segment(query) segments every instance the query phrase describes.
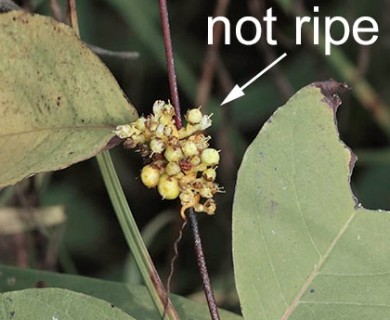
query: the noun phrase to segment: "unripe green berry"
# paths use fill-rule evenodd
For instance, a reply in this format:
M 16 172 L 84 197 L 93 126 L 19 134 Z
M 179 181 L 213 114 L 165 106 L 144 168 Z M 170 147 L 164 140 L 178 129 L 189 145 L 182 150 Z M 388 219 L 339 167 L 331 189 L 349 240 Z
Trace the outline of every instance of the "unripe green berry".
M 205 180 L 210 181 L 215 181 L 216 177 L 216 170 L 213 168 L 209 168 L 205 170 L 202 175 Z
M 195 155 L 199 152 L 198 151 L 197 147 L 195 143 L 191 141 L 185 141 L 182 146 L 182 148 L 183 152 L 186 157 L 190 157 Z
M 174 176 L 180 173 L 181 172 L 181 168 L 180 167 L 177 163 L 173 162 L 169 162 L 166 167 L 166 173 L 170 176 Z
M 150 148 L 153 153 L 161 153 L 165 150 L 165 146 L 164 142 L 160 139 L 159 138 L 155 138 L 150 141 Z
M 195 109 L 191 109 L 187 111 L 186 116 L 187 121 L 192 124 L 196 124 L 200 123 L 202 119 L 202 115 L 201 111 L 197 108 Z
M 184 156 L 182 151 L 181 148 L 174 148 L 170 146 L 168 146 L 165 151 L 164 156 L 169 162 L 179 162 Z
M 144 166 L 141 172 L 141 179 L 145 186 L 149 188 L 153 188 L 157 186 L 159 182 L 160 178 L 160 173 L 158 169 L 150 165 L 145 165 L 147 166 Z
M 220 159 L 219 153 L 216 149 L 210 148 L 206 148 L 208 149 L 203 150 L 201 154 L 201 157 L 202 163 L 208 166 L 214 166 L 218 164 Z
M 160 179 L 158 183 L 158 191 L 162 197 L 163 199 L 172 200 L 178 197 L 180 193 L 180 189 L 178 181 L 176 178 L 168 176 L 167 174 L 163 174 L 160 178 Z

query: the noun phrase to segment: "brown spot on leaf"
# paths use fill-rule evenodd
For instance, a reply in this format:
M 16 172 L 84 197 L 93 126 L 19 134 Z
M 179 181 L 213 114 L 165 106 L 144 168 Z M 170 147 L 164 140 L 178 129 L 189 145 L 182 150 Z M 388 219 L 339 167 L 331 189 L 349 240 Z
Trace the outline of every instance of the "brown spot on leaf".
M 327 102 L 329 106 L 333 109 L 334 112 L 336 112 L 338 107 L 341 103 L 341 99 L 339 98 L 338 93 L 341 92 L 345 91 L 349 89 L 348 85 L 344 83 L 340 83 L 332 79 L 329 80 L 320 82 L 314 82 L 312 85 L 320 89 L 322 93 L 324 96 L 325 102 Z
M 43 288 L 47 287 L 47 283 L 45 281 L 41 280 L 40 280 L 36 282 L 35 285 L 36 288 Z

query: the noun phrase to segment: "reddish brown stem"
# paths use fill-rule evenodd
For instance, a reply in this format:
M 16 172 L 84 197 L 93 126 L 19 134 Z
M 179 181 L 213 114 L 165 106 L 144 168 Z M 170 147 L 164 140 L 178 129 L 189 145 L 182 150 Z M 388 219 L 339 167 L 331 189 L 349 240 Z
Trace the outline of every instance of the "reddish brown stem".
M 169 80 L 171 100 L 175 109 L 176 118 L 175 116 L 176 126 L 179 129 L 183 127 L 182 123 L 179 96 L 177 84 L 172 45 L 169 22 L 168 11 L 166 0 L 160 0 L 160 17 L 163 35 L 165 52 L 166 56 L 167 68 Z
M 203 286 L 211 317 L 212 320 L 219 320 L 220 318 L 217 306 L 209 277 L 204 255 L 202 245 L 196 214 L 191 207 L 188 214 L 192 229 L 194 238 L 194 245 L 195 251 L 197 258 L 198 267 L 202 278 Z
M 166 57 L 171 97 L 175 109 L 176 121 L 176 125 L 178 129 L 182 128 L 182 122 L 179 98 L 176 79 L 176 75 L 173 56 L 172 43 L 169 25 L 168 10 L 166 0 L 159 0 L 160 6 L 160 15 L 163 35 Z M 191 207 L 188 211 L 188 215 L 190 219 L 195 242 L 195 251 L 198 265 L 201 276 L 210 313 L 212 320 L 218 320 L 220 319 L 215 299 L 208 274 L 204 255 L 195 212 Z

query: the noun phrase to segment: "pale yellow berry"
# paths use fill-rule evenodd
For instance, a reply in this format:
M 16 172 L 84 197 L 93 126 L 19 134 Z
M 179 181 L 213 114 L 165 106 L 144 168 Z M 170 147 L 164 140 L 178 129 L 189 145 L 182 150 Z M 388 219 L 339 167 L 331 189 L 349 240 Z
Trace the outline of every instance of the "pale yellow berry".
M 191 141 L 185 141 L 182 146 L 182 148 L 183 152 L 186 157 L 190 157 L 195 155 L 199 152 L 198 151 L 197 147 L 195 143 Z
M 196 155 L 196 156 L 191 157 L 190 159 L 190 163 L 194 166 L 198 166 L 201 162 L 201 161 L 200 157 Z
M 162 153 L 165 149 L 165 145 L 163 141 L 161 139 L 157 138 L 153 138 L 150 142 L 150 148 L 153 153 Z
M 173 162 L 169 162 L 167 165 L 165 170 L 168 175 L 170 176 L 174 176 L 178 175 L 181 171 L 181 169 L 179 165 L 177 163 Z
M 174 148 L 168 145 L 165 151 L 164 156 L 169 162 L 179 162 L 184 156 L 182 151 L 181 148 Z
M 214 166 L 218 164 L 220 160 L 219 152 L 215 149 L 211 148 L 206 148 L 208 149 L 203 150 L 201 154 L 201 157 L 202 163 L 208 166 Z
M 172 200 L 178 197 L 180 193 L 180 189 L 178 181 L 175 177 L 171 177 L 166 174 L 163 174 L 160 178 L 158 184 L 158 191 L 162 197 L 163 199 Z
M 153 188 L 157 186 L 159 182 L 160 176 L 160 174 L 159 169 L 154 167 L 150 165 L 145 165 L 147 166 L 144 166 L 141 172 L 141 179 L 145 186 L 149 188 Z
M 202 175 L 205 180 L 210 181 L 214 181 L 216 178 L 216 170 L 213 168 L 209 168 L 205 170 Z
M 201 111 L 197 108 L 195 109 L 191 109 L 187 111 L 186 116 L 187 121 L 192 124 L 196 124 L 200 123 L 202 119 L 202 115 Z

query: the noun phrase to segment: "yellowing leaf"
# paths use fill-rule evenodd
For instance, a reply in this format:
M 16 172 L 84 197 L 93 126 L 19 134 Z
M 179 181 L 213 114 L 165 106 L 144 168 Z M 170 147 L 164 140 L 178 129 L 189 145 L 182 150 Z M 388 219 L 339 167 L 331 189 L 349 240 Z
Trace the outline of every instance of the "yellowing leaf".
M 367 210 L 358 205 L 351 191 L 350 182 L 351 169 L 354 164 L 354 157 L 350 150 L 341 142 L 335 122 L 335 110 L 340 102 L 336 92 L 340 85 L 332 81 L 307 86 L 298 92 L 270 118 L 246 152 L 239 171 L 233 210 L 233 231 L 234 261 L 236 282 L 244 316 L 248 320 L 313 319 L 330 320 L 339 319 L 348 320 L 387 319 L 390 311 L 390 216 L 389 212 Z
M 86 320 L 104 319 L 111 320 L 129 320 L 134 319 L 116 307 L 103 300 L 68 290 L 55 288 L 46 288 L 44 289 L 29 289 L 4 293 L 0 293 L 0 314 L 2 320 L 15 319 L 15 320 L 34 319 L 63 320 L 61 319 L 72 320 L 77 320 L 81 319 Z
M 129 104 L 115 80 L 103 63 L 80 41 L 72 29 L 47 17 L 17 11 L 0 15 L 0 165 L 0 188 L 18 181 L 39 172 L 58 170 L 93 156 L 104 149 L 114 136 L 112 132 L 116 125 L 133 121 L 137 116 L 135 109 Z

